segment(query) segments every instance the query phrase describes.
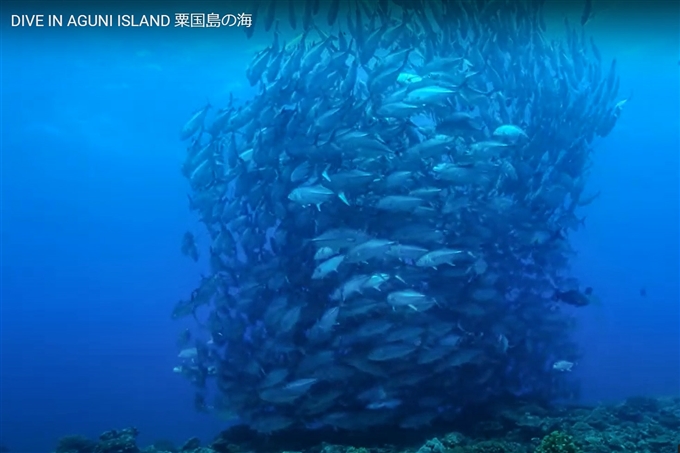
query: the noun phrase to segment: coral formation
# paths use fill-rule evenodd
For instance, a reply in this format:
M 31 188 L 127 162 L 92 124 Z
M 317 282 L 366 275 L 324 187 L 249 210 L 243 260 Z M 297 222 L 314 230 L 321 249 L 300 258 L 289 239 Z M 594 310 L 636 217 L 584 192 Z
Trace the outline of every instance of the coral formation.
M 312 436 L 309 431 L 305 436 L 260 436 L 243 427 L 234 427 L 221 433 L 207 446 L 203 446 L 198 438 L 191 438 L 178 449 L 166 440 L 141 449 L 136 444 L 138 431 L 134 428 L 104 432 L 97 442 L 78 436 L 67 436 L 60 440 L 54 453 L 166 453 L 170 452 L 193 453 L 464 453 L 615 453 L 619 452 L 658 453 L 665 451 L 675 451 L 680 443 L 680 398 L 639 398 L 635 397 L 621 404 L 609 406 L 547 408 L 529 404 L 514 404 L 487 411 L 483 418 L 472 418 L 469 414 L 448 427 L 434 426 L 427 430 L 381 433 L 370 429 L 361 437 L 342 432 L 331 438 L 326 435 Z
M 573 437 L 560 431 L 554 431 L 543 438 L 535 453 L 581 453 L 581 451 L 574 441 Z
M 58 453 L 94 453 L 97 443 L 83 436 L 77 435 L 68 435 L 70 436 L 65 436 L 60 439 L 55 452 Z

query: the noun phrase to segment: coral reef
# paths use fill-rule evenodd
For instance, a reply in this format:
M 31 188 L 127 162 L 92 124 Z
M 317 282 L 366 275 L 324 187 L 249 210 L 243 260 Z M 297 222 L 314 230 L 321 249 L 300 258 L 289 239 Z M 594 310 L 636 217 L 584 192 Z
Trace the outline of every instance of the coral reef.
M 170 441 L 159 441 L 145 448 L 139 448 L 136 443 L 138 431 L 134 428 L 104 432 L 96 442 L 80 436 L 68 436 L 59 440 L 55 453 L 290 453 L 614 453 L 618 452 L 657 453 L 664 451 L 675 451 L 680 443 L 680 398 L 658 398 L 635 397 L 619 405 L 587 407 L 582 406 L 547 408 L 525 403 L 489 408 L 476 418 L 469 413 L 461 415 L 461 419 L 448 427 L 434 426 L 427 430 L 382 433 L 371 430 L 360 436 L 341 432 L 331 437 L 325 431 L 309 431 L 303 436 L 298 434 L 290 437 L 260 436 L 243 427 L 234 427 L 221 433 L 207 446 L 203 446 L 198 438 L 191 438 L 178 449 Z
M 580 449 L 576 444 L 572 436 L 559 431 L 554 431 L 543 438 L 535 453 L 580 453 Z
M 60 439 L 56 449 L 56 453 L 94 453 L 97 443 L 85 437 L 78 435 L 69 435 Z
M 137 453 L 140 451 L 136 444 L 136 437 L 138 436 L 138 432 L 136 428 L 128 428 L 118 431 L 114 430 L 105 432 L 100 436 L 99 441 L 93 453 Z

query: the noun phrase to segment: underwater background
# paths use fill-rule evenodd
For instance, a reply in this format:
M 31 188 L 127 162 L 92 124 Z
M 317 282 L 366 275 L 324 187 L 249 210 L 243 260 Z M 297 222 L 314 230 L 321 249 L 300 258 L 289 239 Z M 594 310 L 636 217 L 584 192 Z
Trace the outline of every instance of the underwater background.
M 225 421 L 193 410 L 191 387 L 171 370 L 176 364 L 175 338 L 184 325 L 168 316 L 176 300 L 192 290 L 208 263 L 193 264 L 178 252 L 182 234 L 198 222 L 187 206 L 187 184 L 179 171 L 186 150 L 176 135 L 189 116 L 209 99 L 213 105 L 226 106 L 231 92 L 238 99 L 254 95 L 243 73 L 253 54 L 271 38 L 257 33 L 248 41 L 240 29 L 122 29 L 10 28 L 8 14 L 61 12 L 56 6 L 4 3 L 2 14 L 1 222 L 0 441 L 15 451 L 49 451 L 61 435 L 77 433 L 95 437 L 106 429 L 135 426 L 141 431 L 140 442 L 168 439 L 179 442 L 194 435 L 207 440 L 225 426 Z M 633 395 L 676 396 L 680 393 L 680 196 L 680 154 L 679 23 L 677 11 L 649 3 L 596 2 L 602 13 L 586 26 L 607 61 L 616 56 L 621 79 L 620 96 L 631 97 L 613 132 L 597 144 L 589 188 L 603 194 L 585 210 L 587 226 L 571 236 L 577 251 L 573 272 L 596 291 L 602 303 L 580 310 L 581 324 L 577 336 L 586 354 L 572 371 L 582 381 L 582 402 L 617 401 Z M 199 12 L 235 13 L 248 7 L 226 3 L 202 5 L 197 3 L 106 6 L 112 14 Z M 561 33 L 564 15 L 577 22 L 582 8 L 560 2 L 546 2 L 548 32 Z M 81 13 L 103 13 L 83 6 Z

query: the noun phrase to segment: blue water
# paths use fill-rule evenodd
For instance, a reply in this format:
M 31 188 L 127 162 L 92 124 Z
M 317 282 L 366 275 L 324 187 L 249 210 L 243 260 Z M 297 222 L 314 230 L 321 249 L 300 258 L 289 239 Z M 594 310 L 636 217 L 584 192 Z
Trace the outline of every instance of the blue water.
M 79 433 L 94 437 L 105 430 L 133 425 L 140 428 L 142 445 L 163 437 L 178 442 L 195 435 L 209 440 L 223 425 L 222 421 L 193 411 L 191 386 L 171 371 L 176 362 L 175 337 L 183 326 L 169 317 L 174 302 L 192 291 L 203 269 L 179 254 L 182 232 L 198 223 L 187 207 L 187 185 L 179 170 L 185 150 L 176 135 L 188 116 L 208 99 L 217 106 L 225 105 L 231 90 L 237 98 L 249 96 L 243 69 L 259 43 L 246 40 L 241 30 L 108 30 L 10 29 L 2 16 L 2 189 L 0 438 L 17 451 L 48 451 L 61 435 Z M 622 96 L 634 93 L 613 133 L 598 144 L 590 187 L 603 195 L 585 211 L 587 228 L 573 237 L 579 255 L 574 264 L 575 273 L 600 296 L 603 305 L 584 309 L 579 337 L 587 353 L 574 371 L 583 379 L 584 401 L 613 401 L 633 395 L 679 395 L 680 387 L 679 209 L 680 106 L 677 17 L 665 14 L 636 15 L 613 9 L 588 26 L 606 58 L 618 57 Z M 556 7 L 550 24 L 559 36 L 562 10 Z

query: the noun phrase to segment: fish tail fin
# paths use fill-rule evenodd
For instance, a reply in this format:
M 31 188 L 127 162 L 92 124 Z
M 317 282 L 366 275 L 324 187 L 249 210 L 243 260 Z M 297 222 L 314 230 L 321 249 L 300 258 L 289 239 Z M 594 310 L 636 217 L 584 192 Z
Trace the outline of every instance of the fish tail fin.
M 350 206 L 350 203 L 346 197 L 345 193 L 341 191 L 337 194 L 341 201 L 348 206 Z
M 330 165 L 328 165 L 322 172 L 322 178 L 329 182 L 331 181 L 330 177 L 327 172 L 330 167 Z

